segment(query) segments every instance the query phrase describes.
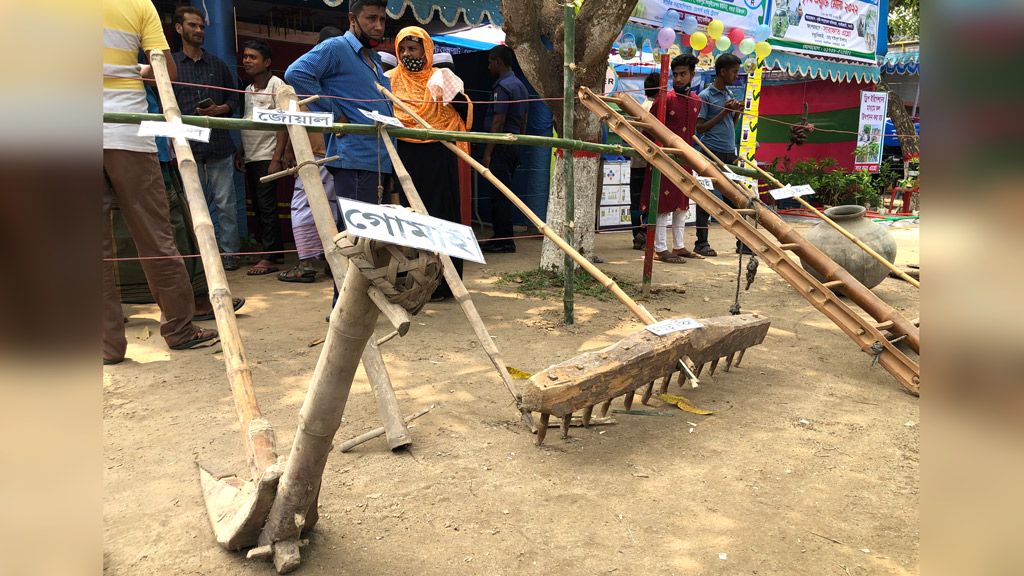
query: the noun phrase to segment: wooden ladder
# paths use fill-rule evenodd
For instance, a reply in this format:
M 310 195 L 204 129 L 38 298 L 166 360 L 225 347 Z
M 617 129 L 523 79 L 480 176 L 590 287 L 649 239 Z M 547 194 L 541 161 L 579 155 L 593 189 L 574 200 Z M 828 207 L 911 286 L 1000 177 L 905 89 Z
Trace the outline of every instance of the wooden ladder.
M 748 247 L 819 311 L 832 321 L 912 394 L 919 395 L 920 366 L 904 354 L 881 331 L 887 331 L 919 354 L 920 337 L 918 328 L 805 239 L 759 200 L 756 194 L 747 193 L 726 176 L 711 162 L 644 109 L 631 96 L 617 97 L 598 96 L 584 86 L 579 92 L 580 102 L 598 116 L 605 124 L 689 197 L 710 214 L 727 230 Z M 733 209 L 700 184 L 689 168 L 713 181 L 715 189 L 741 209 Z M 788 253 L 795 253 L 826 280 L 823 284 L 802 268 Z M 852 310 L 836 295 L 839 290 L 874 320 L 869 321 Z M 641 126 L 660 143 L 660 147 L 635 126 Z M 747 215 L 761 224 L 759 229 L 746 220 Z M 615 104 L 630 117 L 623 116 L 608 104 Z M 668 153 L 678 156 L 688 167 L 676 162 Z M 769 241 L 766 233 L 772 235 L 780 244 Z

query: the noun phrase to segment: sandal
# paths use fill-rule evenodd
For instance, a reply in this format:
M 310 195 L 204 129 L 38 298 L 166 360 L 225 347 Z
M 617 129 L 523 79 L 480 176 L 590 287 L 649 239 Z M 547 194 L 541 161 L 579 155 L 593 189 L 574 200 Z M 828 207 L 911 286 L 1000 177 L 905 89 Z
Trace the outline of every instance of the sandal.
M 679 250 L 675 250 L 671 251 L 678 256 L 685 258 L 696 259 L 705 259 L 703 256 L 695 252 L 683 248 Z
M 695 246 L 693 252 L 702 256 L 707 257 L 717 257 L 717 252 L 709 246 Z
M 269 262 L 270 261 L 262 261 L 248 270 L 247 275 L 254 276 L 266 275 L 279 270 L 279 268 L 271 262 L 269 265 L 262 262 Z
M 215 320 L 215 315 L 212 307 L 209 312 L 199 315 L 193 317 L 192 321 L 200 321 Z M 245 297 L 241 298 L 232 298 L 232 304 L 233 310 L 237 312 L 245 303 Z
M 667 250 L 661 253 L 657 253 L 653 256 L 655 260 L 667 263 L 677 263 L 682 264 L 686 261 L 681 257 Z
M 645 250 L 646 241 L 640 238 L 633 238 L 633 250 Z
M 183 350 L 190 349 L 218 338 L 218 333 L 215 329 L 199 328 L 193 338 L 180 344 L 170 346 L 170 349 L 175 350 Z
M 307 269 L 297 265 L 289 271 L 278 273 L 277 279 L 284 282 L 292 282 L 311 283 L 315 281 L 317 273 L 317 271 L 313 269 Z

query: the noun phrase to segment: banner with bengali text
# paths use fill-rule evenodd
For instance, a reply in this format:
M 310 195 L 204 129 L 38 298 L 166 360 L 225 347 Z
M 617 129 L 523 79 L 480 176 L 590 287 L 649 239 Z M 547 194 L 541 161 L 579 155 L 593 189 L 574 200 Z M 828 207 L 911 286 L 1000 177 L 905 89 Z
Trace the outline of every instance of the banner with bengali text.
M 881 18 L 887 18 L 887 14 L 881 13 L 878 0 L 770 0 L 768 23 L 771 29 L 770 44 L 787 51 L 815 55 L 831 55 L 875 64 Z

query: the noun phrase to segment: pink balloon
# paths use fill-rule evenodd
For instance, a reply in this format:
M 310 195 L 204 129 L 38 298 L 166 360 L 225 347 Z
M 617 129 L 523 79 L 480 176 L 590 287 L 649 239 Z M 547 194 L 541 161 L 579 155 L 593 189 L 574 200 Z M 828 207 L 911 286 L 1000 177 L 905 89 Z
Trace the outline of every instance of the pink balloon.
M 740 28 L 734 28 L 729 32 L 728 36 L 731 41 L 733 45 L 738 45 L 745 37 L 744 31 Z

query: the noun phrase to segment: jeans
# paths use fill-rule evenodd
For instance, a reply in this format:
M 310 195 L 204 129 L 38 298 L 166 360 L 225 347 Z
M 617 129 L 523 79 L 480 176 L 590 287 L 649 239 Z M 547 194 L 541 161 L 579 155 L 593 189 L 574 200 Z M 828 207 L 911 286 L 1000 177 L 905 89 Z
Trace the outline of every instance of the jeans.
M 354 170 L 327 166 L 328 170 L 333 178 L 336 196 L 339 198 L 343 198 L 375 204 L 379 204 L 378 197 L 378 182 L 384 183 L 386 189 L 389 174 L 378 175 L 376 171 Z M 338 287 L 335 283 L 332 301 L 332 309 L 337 302 L 339 295 Z M 345 231 L 344 219 L 339 215 L 338 231 Z
M 273 261 L 282 257 L 283 245 L 278 213 L 277 185 L 276 181 L 261 183 L 260 179 L 268 174 L 271 160 L 249 162 L 245 164 L 245 176 L 252 199 L 254 211 L 261 226 L 261 237 L 266 259 Z
M 695 248 L 705 247 L 709 246 L 708 238 L 710 214 L 697 204 L 696 211 L 695 231 L 696 235 Z M 735 164 L 738 157 L 736 153 L 716 151 L 713 150 L 714 154 L 720 159 L 727 164 Z M 725 203 L 735 208 L 730 201 L 722 196 Z M 737 247 L 740 243 L 737 239 Z
M 197 162 L 200 180 L 203 184 L 207 202 L 212 216 L 215 214 L 216 234 L 222 252 L 229 253 L 239 253 L 240 245 L 237 218 L 238 209 L 236 195 L 234 187 L 234 156 L 230 155 L 222 159 Z

